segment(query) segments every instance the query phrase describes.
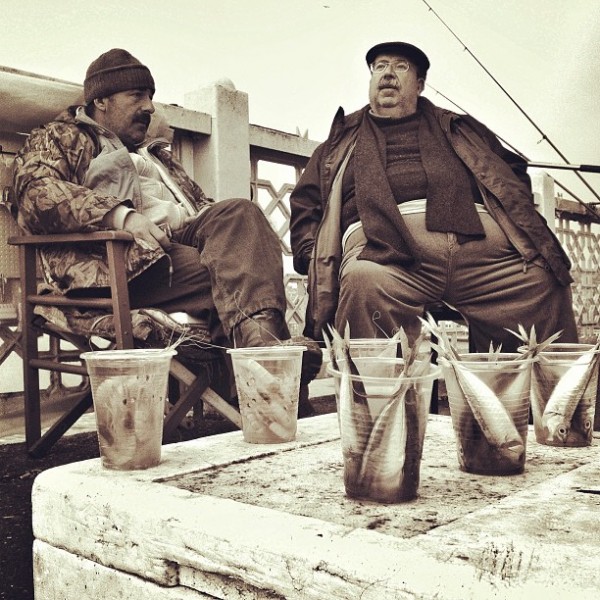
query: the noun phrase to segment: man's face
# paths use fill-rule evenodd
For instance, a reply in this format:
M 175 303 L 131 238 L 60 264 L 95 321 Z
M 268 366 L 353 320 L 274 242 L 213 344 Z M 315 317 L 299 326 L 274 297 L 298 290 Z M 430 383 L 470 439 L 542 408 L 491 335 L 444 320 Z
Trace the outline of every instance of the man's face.
M 132 149 L 144 141 L 150 122 L 151 116 L 155 109 L 152 100 L 152 90 L 143 88 L 123 91 L 95 101 L 96 115 L 96 120 L 102 125 L 118 136 L 125 146 Z
M 372 70 L 369 91 L 370 105 L 373 113 L 379 116 L 400 117 L 407 116 L 416 112 L 417 100 L 424 87 L 424 80 L 417 77 L 416 67 L 402 55 L 382 54 L 377 56 L 373 64 L 388 65 L 382 71 Z M 409 67 L 407 71 L 400 72 L 392 67 L 408 62 Z

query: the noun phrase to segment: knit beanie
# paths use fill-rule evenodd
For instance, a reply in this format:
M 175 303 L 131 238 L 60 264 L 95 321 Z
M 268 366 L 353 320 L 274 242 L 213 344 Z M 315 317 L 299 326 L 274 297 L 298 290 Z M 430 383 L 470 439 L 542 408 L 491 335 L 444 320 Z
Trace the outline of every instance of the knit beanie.
M 111 49 L 92 62 L 88 68 L 84 82 L 84 99 L 86 104 L 97 98 L 105 97 L 121 91 L 140 88 L 148 88 L 154 92 L 155 86 L 153 78 L 148 68 L 124 49 Z

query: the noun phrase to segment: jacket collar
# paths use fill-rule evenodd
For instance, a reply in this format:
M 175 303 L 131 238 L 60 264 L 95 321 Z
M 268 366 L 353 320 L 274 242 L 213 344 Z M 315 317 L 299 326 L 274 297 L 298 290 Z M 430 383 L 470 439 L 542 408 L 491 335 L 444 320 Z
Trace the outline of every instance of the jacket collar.
M 364 107 L 346 116 L 343 107 L 340 106 L 333 120 L 331 130 L 332 133 L 353 128 L 359 126 L 362 120 L 364 113 L 370 109 L 370 105 L 365 105 Z M 461 116 L 462 115 L 449 110 L 441 108 L 435 105 L 427 97 L 419 96 L 417 103 L 417 108 L 422 111 L 435 113 L 438 118 L 443 122 L 449 122 Z
M 76 106 L 74 116 L 74 121 L 79 124 L 83 124 L 91 128 L 97 134 L 113 140 L 118 140 L 118 137 L 113 132 L 101 125 L 89 116 L 85 111 L 85 106 Z

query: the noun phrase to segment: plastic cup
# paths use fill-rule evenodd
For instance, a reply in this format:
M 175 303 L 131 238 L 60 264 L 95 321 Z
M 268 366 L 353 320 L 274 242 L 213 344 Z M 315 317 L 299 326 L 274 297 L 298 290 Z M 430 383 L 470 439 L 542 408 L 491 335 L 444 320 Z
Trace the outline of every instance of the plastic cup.
M 353 375 L 347 372 L 344 361 L 338 361 L 338 370 L 329 364 L 328 371 L 333 377 L 338 409 L 344 467 L 344 483 L 346 495 L 352 498 L 369 500 L 385 503 L 398 503 L 412 500 L 417 497 L 420 478 L 420 464 L 433 384 L 441 370 L 427 361 L 426 374 L 419 377 L 402 377 L 403 361 L 397 358 L 363 357 L 352 359 L 359 374 Z
M 269 444 L 293 441 L 296 435 L 302 356 L 306 346 L 283 346 L 276 346 L 229 349 L 231 357 L 241 416 L 243 437 L 247 443 Z
M 598 350 L 594 351 L 594 346 L 590 344 L 558 344 L 551 344 L 538 355 L 534 361 L 532 369 L 531 394 L 531 405 L 536 441 L 541 444 L 553 446 L 574 447 L 588 446 L 592 444 L 598 384 Z
M 133 349 L 129 350 L 108 350 L 82 353 L 81 357 L 86 363 L 91 385 L 98 434 L 101 462 L 104 468 L 117 470 L 139 470 L 160 464 L 165 401 L 167 397 L 168 379 L 171 358 L 176 352 L 171 349 Z
M 349 340 L 350 355 L 354 358 L 374 357 L 391 358 L 397 358 L 398 341 L 387 338 L 357 338 Z
M 439 360 L 446 386 L 450 411 L 456 439 L 459 467 L 465 472 L 487 475 L 506 475 L 520 473 L 524 470 L 528 427 L 530 386 L 532 361 L 516 353 L 497 354 L 491 361 L 489 354 L 474 354 L 461 354 L 458 367 L 440 356 Z
M 349 340 L 349 344 L 350 354 L 352 358 L 387 358 L 394 359 L 398 357 L 397 353 L 399 344 L 396 340 L 392 341 L 388 338 L 358 338 Z M 379 373 L 375 371 L 376 365 L 371 362 L 368 367 L 369 372 L 364 375 L 386 377 L 385 366 L 381 362 L 380 367 L 384 370 Z

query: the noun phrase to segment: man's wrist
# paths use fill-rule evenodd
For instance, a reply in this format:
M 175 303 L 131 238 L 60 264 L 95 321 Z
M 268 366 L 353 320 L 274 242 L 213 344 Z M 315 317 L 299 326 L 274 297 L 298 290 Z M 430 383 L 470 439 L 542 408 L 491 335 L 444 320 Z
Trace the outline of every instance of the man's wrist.
M 131 213 L 136 212 L 133 208 L 120 204 L 109 211 L 105 216 L 103 220 L 103 224 L 112 229 L 123 229 L 127 218 Z

